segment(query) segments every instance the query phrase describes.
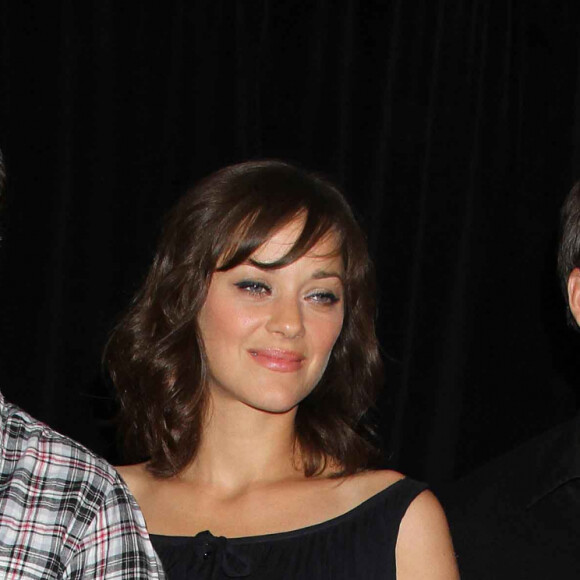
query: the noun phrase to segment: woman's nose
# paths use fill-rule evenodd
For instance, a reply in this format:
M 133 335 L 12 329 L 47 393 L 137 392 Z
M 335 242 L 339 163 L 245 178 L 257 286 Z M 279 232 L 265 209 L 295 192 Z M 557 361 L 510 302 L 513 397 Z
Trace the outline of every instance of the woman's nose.
M 272 308 L 269 319 L 267 324 L 267 328 L 270 332 L 277 333 L 287 338 L 294 338 L 302 336 L 304 333 L 303 315 L 301 306 L 298 300 L 278 298 L 272 302 Z

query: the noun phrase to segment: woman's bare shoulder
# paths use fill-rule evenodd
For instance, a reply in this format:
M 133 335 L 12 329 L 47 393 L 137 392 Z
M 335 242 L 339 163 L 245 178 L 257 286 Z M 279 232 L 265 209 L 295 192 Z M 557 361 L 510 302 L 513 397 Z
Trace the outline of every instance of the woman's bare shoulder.
M 405 477 L 401 473 L 391 470 L 374 470 L 361 472 L 347 477 L 343 479 L 341 485 L 343 493 L 349 497 L 348 502 L 353 506 L 359 505 L 392 485 Z
M 372 470 L 361 472 L 353 476 L 353 483 L 361 489 L 361 491 L 379 492 L 389 487 L 398 481 L 404 479 L 404 475 L 396 471 L 388 469 L 382 470 Z
M 358 473 L 354 477 L 358 478 L 367 485 L 374 485 L 385 488 L 400 480 L 406 478 L 403 474 L 397 471 L 388 469 L 382 469 L 380 470 L 369 470 Z
M 152 474 L 148 471 L 146 463 L 140 463 L 131 465 L 115 466 L 115 468 L 122 478 L 138 502 L 149 490 L 154 480 Z
M 432 492 L 425 490 L 412 501 L 401 523 L 399 533 L 396 550 L 397 570 L 397 577 L 402 579 L 422 577 L 428 573 L 430 578 L 445 580 L 459 578 L 457 567 L 447 520 L 440 503 Z

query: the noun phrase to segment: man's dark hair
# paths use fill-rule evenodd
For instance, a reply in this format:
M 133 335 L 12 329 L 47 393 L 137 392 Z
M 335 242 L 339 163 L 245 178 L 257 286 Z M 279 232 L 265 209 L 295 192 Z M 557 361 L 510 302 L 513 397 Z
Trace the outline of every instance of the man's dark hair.
M 575 183 L 564 202 L 561 211 L 561 228 L 560 243 L 558 251 L 558 272 L 561 286 L 567 305 L 568 303 L 568 294 L 567 285 L 570 274 L 576 268 L 580 268 L 580 181 Z M 568 323 L 578 329 L 579 328 L 568 306 L 567 311 Z
M 305 217 L 302 233 L 286 255 L 268 266 L 280 268 L 299 259 L 330 234 L 336 236 L 338 254 L 342 256 L 345 270 L 345 316 L 341 333 L 334 347 L 325 373 L 312 393 L 300 403 L 296 417 L 296 436 L 306 476 L 322 473 L 328 461 L 338 466 L 342 474 L 350 474 L 368 467 L 376 457 L 366 413 L 375 400 L 381 380 L 382 365 L 374 326 L 375 312 L 374 274 L 363 234 L 341 192 L 324 178 L 284 162 L 266 160 L 248 162 L 224 168 L 205 179 L 184 196 L 168 216 L 156 255 L 146 280 L 127 313 L 114 331 L 107 346 L 104 359 L 119 393 L 126 448 L 134 453 L 132 459 L 149 457 L 149 470 L 159 476 L 171 476 L 183 470 L 196 456 L 208 403 L 208 368 L 198 324 L 198 314 L 205 301 L 212 274 L 216 271 L 228 270 L 244 262 L 279 229 L 300 215 Z

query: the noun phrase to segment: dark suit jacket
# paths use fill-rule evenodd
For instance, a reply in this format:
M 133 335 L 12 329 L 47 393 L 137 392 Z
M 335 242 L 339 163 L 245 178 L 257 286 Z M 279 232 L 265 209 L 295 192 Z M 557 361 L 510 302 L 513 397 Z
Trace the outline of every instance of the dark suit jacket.
M 572 421 L 557 427 L 496 460 L 456 483 L 439 491 L 439 496 L 447 512 L 458 559 L 462 580 L 487 579 L 580 579 L 580 416 Z

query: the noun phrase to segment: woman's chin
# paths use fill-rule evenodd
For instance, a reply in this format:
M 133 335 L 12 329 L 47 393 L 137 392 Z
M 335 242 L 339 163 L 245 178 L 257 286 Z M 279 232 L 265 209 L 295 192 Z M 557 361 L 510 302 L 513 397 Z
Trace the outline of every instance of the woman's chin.
M 280 396 L 273 396 L 271 392 L 268 397 L 266 397 L 261 400 L 246 401 L 245 403 L 250 407 L 262 412 L 277 415 L 284 415 L 295 411 L 300 401 L 295 397 L 288 397 L 287 394 L 280 394 Z

